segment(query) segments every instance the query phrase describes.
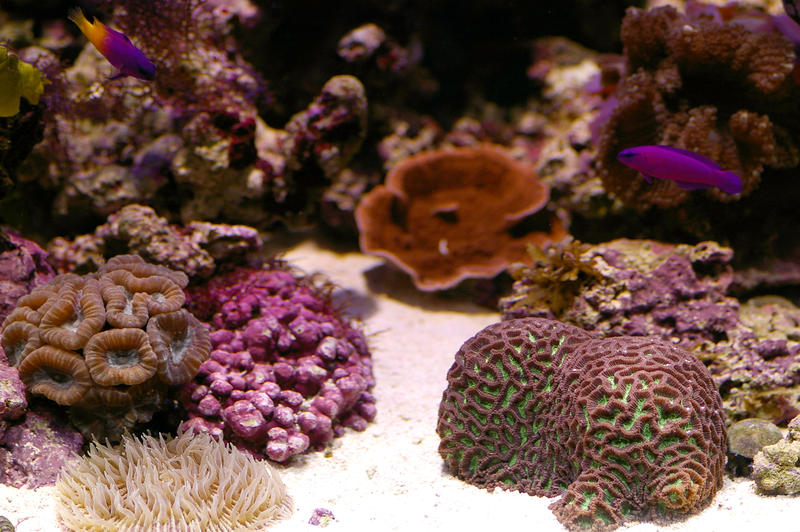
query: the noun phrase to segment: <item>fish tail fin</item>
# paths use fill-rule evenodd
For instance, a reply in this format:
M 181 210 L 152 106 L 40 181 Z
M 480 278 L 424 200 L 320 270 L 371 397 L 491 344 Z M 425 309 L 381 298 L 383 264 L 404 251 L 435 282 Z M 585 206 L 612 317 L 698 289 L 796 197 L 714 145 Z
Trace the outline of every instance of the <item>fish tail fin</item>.
M 741 179 L 736 173 L 729 171 L 722 171 L 722 183 L 719 187 L 721 190 L 729 194 L 738 194 L 742 192 L 742 187 L 743 187 Z
M 68 15 L 68 19 L 74 22 L 79 28 L 82 32 L 86 34 L 90 29 L 92 25 L 86 18 L 83 13 L 80 7 L 76 7 L 69 10 Z

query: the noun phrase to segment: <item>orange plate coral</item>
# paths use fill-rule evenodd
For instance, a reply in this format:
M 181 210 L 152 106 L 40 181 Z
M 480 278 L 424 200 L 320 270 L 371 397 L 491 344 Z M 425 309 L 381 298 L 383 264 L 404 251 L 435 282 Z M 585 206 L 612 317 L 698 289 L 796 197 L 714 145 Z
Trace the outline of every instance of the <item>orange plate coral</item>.
M 490 145 L 475 147 L 440 149 L 410 157 L 395 165 L 388 174 L 384 185 L 375 188 L 363 198 L 356 212 L 356 220 L 360 233 L 360 246 L 363 251 L 385 257 L 411 275 L 418 289 L 429 291 L 446 289 L 469 277 L 491 277 L 499 273 L 511 263 L 525 259 L 527 243 L 539 244 L 563 238 L 566 234 L 564 227 L 554 219 L 549 232 L 526 231 L 525 224 L 531 215 L 542 209 L 549 197 L 549 190 L 537 178 L 532 167 L 514 159 L 502 148 Z

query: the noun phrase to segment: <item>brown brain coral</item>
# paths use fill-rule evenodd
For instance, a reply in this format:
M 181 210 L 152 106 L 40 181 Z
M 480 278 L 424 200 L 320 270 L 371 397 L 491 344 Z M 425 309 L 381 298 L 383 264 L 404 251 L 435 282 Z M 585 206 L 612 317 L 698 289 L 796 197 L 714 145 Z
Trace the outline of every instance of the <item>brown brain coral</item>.
M 148 419 L 165 399 L 165 388 L 191 380 L 210 351 L 209 333 L 183 306 L 185 300 L 183 289 L 189 281 L 183 273 L 147 263 L 134 254 L 112 257 L 97 273 L 84 276 L 64 273 L 19 299 L 17 306 L 3 323 L 1 342 L 10 363 L 17 368 L 30 393 L 40 394 L 60 404 L 71 407 L 71 417 L 85 435 L 118 439 L 122 431 Z
M 617 104 L 604 128 L 598 147 L 598 172 L 606 190 L 630 206 L 644 208 L 651 206 L 672 207 L 685 201 L 690 194 L 671 181 L 660 180 L 650 185 L 635 171 L 617 162 L 616 155 L 623 149 L 646 144 L 664 144 L 695 151 L 716 161 L 722 168 L 734 171 L 742 178 L 744 196 L 757 189 L 763 168 L 790 168 L 799 164 L 798 145 L 794 140 L 799 119 L 796 102 L 800 94 L 792 76 L 795 53 L 791 42 L 780 34 L 746 30 L 743 25 L 680 13 L 671 7 L 659 7 L 646 11 L 630 7 L 620 29 L 631 74 L 623 80 L 616 93 Z M 710 188 L 708 194 L 723 202 L 738 199 Z
M 206 434 L 193 434 L 187 431 L 170 440 L 145 436 L 136 439 L 126 435 L 119 446 L 112 447 L 93 443 L 87 457 L 66 467 L 55 486 L 57 513 L 63 524 L 73 531 L 103 530 L 164 532 L 181 530 L 199 531 L 261 530 L 275 521 L 292 515 L 292 501 L 277 473 L 270 465 Z
M 598 338 L 576 327 L 545 319 L 525 318 L 492 324 L 465 343 L 457 353 L 440 406 L 437 432 L 441 438 L 439 451 L 448 469 L 458 477 L 483 488 L 501 487 L 540 496 L 563 496 L 551 506 L 558 519 L 569 529 L 610 530 L 629 517 L 649 518 L 663 521 L 704 508 L 721 486 L 727 444 L 720 396 L 706 368 L 693 355 L 659 339 L 643 337 Z
M 550 233 L 526 230 L 522 222 L 545 205 L 549 196 L 548 188 L 540 182 L 531 167 L 510 157 L 502 148 L 488 145 L 460 148 L 445 148 L 412 156 L 395 165 L 387 175 L 384 185 L 375 188 L 363 198 L 356 212 L 362 250 L 385 257 L 411 275 L 417 287 L 423 290 L 438 290 L 448 288 L 469 277 L 491 277 L 502 271 L 507 265 L 525 259 L 527 244 L 559 240 L 566 235 L 565 229 L 553 218 Z

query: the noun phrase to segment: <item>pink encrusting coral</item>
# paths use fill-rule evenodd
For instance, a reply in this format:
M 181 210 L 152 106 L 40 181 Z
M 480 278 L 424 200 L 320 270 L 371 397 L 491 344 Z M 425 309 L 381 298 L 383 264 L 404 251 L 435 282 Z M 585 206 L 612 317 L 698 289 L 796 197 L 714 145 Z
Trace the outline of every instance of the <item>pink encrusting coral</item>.
M 281 462 L 308 449 L 318 449 L 348 427 L 361 431 L 376 416 L 375 397 L 369 392 L 374 385 L 371 356 L 363 333 L 346 321 L 335 307 L 325 289 L 316 286 L 306 278 L 294 275 L 277 262 L 261 267 L 242 267 L 189 290 L 189 308 L 202 320 L 210 321 L 212 348 L 210 359 L 202 364 L 195 379 L 183 387 L 181 399 L 190 416 L 184 427 L 222 437 L 254 453 Z
M 0 320 L 4 320 L 16 305 L 17 300 L 31 291 L 34 287 L 49 281 L 55 276 L 55 272 L 51 265 L 47 262 L 48 254 L 34 242 L 26 239 L 15 232 L 0 228 Z

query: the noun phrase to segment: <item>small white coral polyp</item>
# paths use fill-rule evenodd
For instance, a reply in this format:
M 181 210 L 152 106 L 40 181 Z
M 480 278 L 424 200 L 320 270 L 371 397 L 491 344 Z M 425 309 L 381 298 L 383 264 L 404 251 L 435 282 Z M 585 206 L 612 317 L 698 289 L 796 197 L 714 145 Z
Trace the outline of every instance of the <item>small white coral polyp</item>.
M 65 467 L 56 483 L 57 513 L 62 523 L 71 531 L 103 530 L 152 532 L 260 530 L 274 522 L 291 516 L 293 503 L 277 473 L 266 461 L 262 461 L 206 434 L 184 432 L 173 439 L 165 440 L 147 435 L 137 438 L 126 434 L 119 445 L 111 446 L 93 443 L 86 457 Z

